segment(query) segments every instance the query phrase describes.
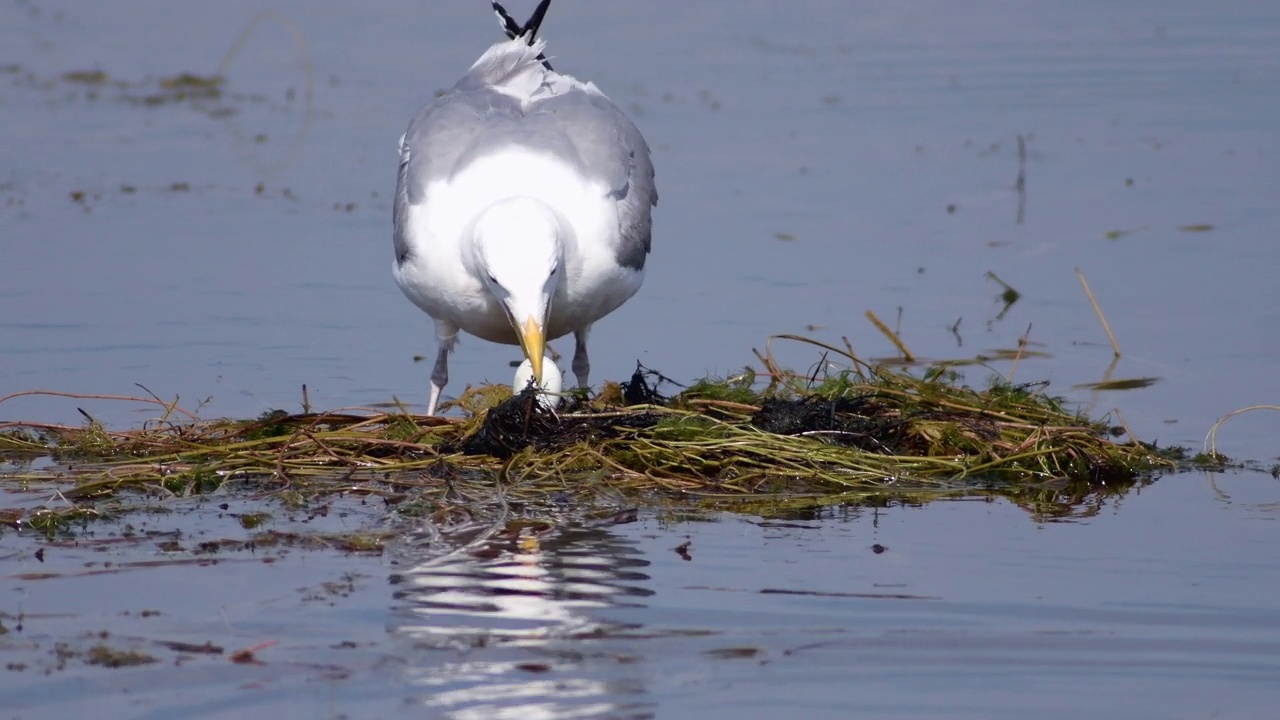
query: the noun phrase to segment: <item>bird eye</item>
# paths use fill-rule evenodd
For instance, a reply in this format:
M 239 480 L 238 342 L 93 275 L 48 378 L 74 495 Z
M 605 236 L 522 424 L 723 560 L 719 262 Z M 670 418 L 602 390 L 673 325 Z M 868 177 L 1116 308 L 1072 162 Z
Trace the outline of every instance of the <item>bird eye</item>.
M 495 277 L 490 273 L 487 276 L 490 283 L 497 285 L 499 284 Z
M 558 265 L 557 267 L 553 267 L 550 272 L 550 275 L 553 276 L 557 273 L 558 269 Z

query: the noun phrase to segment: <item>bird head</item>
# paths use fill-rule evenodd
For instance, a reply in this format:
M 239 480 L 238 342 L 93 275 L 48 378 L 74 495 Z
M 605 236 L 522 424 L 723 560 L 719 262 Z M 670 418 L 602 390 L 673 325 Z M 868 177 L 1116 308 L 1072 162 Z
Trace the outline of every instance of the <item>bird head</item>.
M 546 328 L 552 300 L 562 275 L 563 246 L 561 240 L 562 225 L 559 216 L 546 204 L 530 198 L 517 197 L 500 201 L 488 207 L 477 219 L 474 231 L 475 265 L 487 289 L 502 306 L 538 382 L 542 383 Z

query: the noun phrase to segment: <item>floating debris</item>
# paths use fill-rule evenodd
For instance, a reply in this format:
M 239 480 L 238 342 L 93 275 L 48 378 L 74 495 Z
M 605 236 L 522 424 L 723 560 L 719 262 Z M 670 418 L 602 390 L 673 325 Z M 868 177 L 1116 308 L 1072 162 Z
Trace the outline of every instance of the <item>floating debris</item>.
M 99 70 L 94 70 L 90 71 L 73 71 L 62 74 L 63 80 L 73 83 L 89 85 L 98 85 L 105 84 L 108 80 L 108 76 L 106 72 Z
M 1116 379 L 1073 385 L 1072 387 L 1078 389 L 1103 390 L 1113 391 L 1139 389 L 1148 387 L 1158 382 L 1159 378 L 1155 377 L 1142 377 L 1138 378 Z
M 916 502 L 960 494 L 999 494 L 1049 515 L 1057 505 L 1122 491 L 1175 467 L 1174 455 L 1134 440 L 1114 441 L 1110 426 L 1067 411 L 1063 400 L 1043 393 L 1045 383 L 1011 384 L 998 380 L 979 390 L 963 384 L 954 370 L 939 366 L 919 373 L 861 366 L 816 376 L 773 371 L 759 378 L 750 372 L 725 380 L 706 379 L 665 398 L 656 388 L 669 380 L 642 366 L 627 384 L 609 384 L 598 397 L 570 396 L 564 412 L 551 411 L 529 391 L 513 396 L 505 386 L 471 388 L 455 402 L 465 417 L 456 420 L 397 412 L 266 413 L 253 420 L 206 420 L 154 398 L 134 398 L 163 408 L 165 416 L 138 429 L 110 430 L 89 416 L 83 426 L 0 422 L 0 483 L 53 482 L 66 504 L 0 511 L 4 526 L 34 529 L 53 536 L 79 525 L 153 504 L 156 497 L 193 497 L 235 491 L 297 507 L 333 495 L 382 498 L 390 507 L 425 496 L 482 498 L 500 492 L 539 502 L 567 491 L 652 496 L 656 494 L 721 505 L 736 502 Z M 380 536 L 341 540 L 347 551 L 378 551 Z M 265 509 L 238 516 L 243 528 L 256 529 L 272 517 Z M 30 461 L 43 456 L 54 460 L 53 468 L 30 469 Z M 259 534 L 256 542 L 270 542 L 270 532 Z

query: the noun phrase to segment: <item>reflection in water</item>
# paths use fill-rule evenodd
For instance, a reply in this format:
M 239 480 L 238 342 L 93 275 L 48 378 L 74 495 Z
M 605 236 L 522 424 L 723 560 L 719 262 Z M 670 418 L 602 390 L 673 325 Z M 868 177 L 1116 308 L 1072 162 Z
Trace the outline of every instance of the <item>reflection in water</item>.
M 471 522 L 434 533 L 426 551 L 419 547 L 404 554 L 411 568 L 390 577 L 396 591 L 398 624 L 394 631 L 414 644 L 416 652 L 409 654 L 417 664 L 406 671 L 408 682 L 428 692 L 417 701 L 455 718 L 560 718 L 648 716 L 640 706 L 643 684 L 628 673 L 635 659 L 627 657 L 590 656 L 581 640 L 604 639 L 633 627 L 604 618 L 608 608 L 635 607 L 654 591 L 641 586 L 650 580 L 642 569 L 649 565 L 633 542 L 616 536 L 605 527 L 576 525 L 538 534 L 539 527 L 514 520 L 498 527 Z M 637 697 L 635 707 L 619 706 L 619 697 Z M 442 556 L 437 554 L 442 546 L 456 548 Z
M 1003 497 L 1026 511 L 1034 522 L 1041 523 L 1064 521 L 1076 521 L 1096 517 L 1109 504 L 1113 505 L 1133 491 L 1148 486 L 1160 476 L 1149 475 L 1136 478 L 1100 478 L 1095 482 L 1053 479 L 1034 485 L 1029 484 L 1003 488 L 993 493 L 991 497 Z

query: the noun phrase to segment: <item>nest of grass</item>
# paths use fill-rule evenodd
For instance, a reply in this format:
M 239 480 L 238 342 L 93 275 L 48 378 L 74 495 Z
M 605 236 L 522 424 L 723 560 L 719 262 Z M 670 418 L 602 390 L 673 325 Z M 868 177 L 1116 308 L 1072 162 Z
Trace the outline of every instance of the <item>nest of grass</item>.
M 704 380 L 667 398 L 657 393 L 665 378 L 639 367 L 629 383 L 608 383 L 597 398 L 573 397 L 559 413 L 545 409 L 529 390 L 515 396 L 499 385 L 467 390 L 457 402 L 464 419 L 457 420 L 395 412 L 266 413 L 253 420 L 203 419 L 156 398 L 131 398 L 164 406 L 164 416 L 133 430 L 109 430 L 91 419 L 83 427 L 14 422 L 0 423 L 0 479 L 29 482 L 59 481 L 59 495 L 71 505 L 47 518 L 50 529 L 94 511 L 128 490 L 182 497 L 235 488 L 299 503 L 333 492 L 377 495 L 396 505 L 426 497 L 479 498 L 499 487 L 509 497 L 535 502 L 566 491 L 606 491 L 613 494 L 735 502 L 738 509 L 856 502 L 923 501 L 945 495 L 998 493 L 1040 514 L 1060 514 L 1145 481 L 1173 465 L 1165 454 L 1136 440 L 1117 442 L 1117 430 L 1067 411 L 1062 400 L 1042 393 L 1043 384 L 1013 385 L 998 381 L 983 389 L 971 389 L 946 367 L 919 374 L 864 366 L 818 378 L 773 370 L 765 388 L 752 371 L 728 380 Z M 54 469 L 24 469 L 23 458 L 53 457 Z M 0 509 L 0 524 L 16 525 L 22 518 Z

